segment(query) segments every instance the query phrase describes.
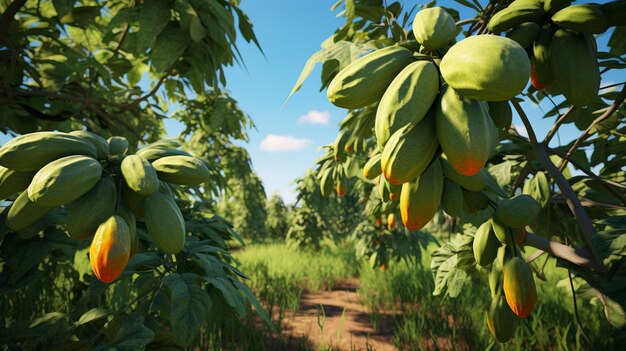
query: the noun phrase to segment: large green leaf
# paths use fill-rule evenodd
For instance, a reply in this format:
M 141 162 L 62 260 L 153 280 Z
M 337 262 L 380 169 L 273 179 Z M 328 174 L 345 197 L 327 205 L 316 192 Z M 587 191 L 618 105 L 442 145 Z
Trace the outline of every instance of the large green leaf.
M 167 25 L 169 21 L 171 9 L 170 8 L 170 1 L 164 0 L 147 0 L 142 3 L 139 15 L 139 28 L 137 46 L 138 51 L 142 52 L 154 45 L 156 39 Z
M 190 35 L 179 28 L 179 27 L 173 24 L 169 24 L 162 32 L 157 39 L 152 52 L 150 56 L 154 67 L 158 71 L 164 72 L 180 58 L 191 41 Z

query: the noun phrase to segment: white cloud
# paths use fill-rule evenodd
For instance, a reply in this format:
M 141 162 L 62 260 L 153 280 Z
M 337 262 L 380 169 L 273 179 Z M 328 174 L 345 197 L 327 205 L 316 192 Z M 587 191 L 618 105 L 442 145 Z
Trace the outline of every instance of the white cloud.
M 298 118 L 297 123 L 300 124 L 308 124 L 325 125 L 329 125 L 330 115 L 330 111 L 323 111 L 311 110 L 306 114 Z
M 528 137 L 528 133 L 525 127 L 526 126 L 520 125 L 514 125 L 515 129 L 519 135 L 524 137 Z
M 313 144 L 312 140 L 304 138 L 296 138 L 292 136 L 277 135 L 269 134 L 266 138 L 261 141 L 260 147 L 261 151 L 270 152 L 277 152 L 294 151 L 301 150 L 307 148 Z

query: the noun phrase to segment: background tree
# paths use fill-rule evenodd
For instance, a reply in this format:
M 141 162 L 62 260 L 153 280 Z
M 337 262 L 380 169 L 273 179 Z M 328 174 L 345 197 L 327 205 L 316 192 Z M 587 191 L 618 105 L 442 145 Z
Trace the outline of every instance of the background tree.
M 281 197 L 278 193 L 274 193 L 267 201 L 266 206 L 267 217 L 266 221 L 265 232 L 267 236 L 275 238 L 284 238 L 288 230 L 289 212 L 288 208 L 285 205 Z

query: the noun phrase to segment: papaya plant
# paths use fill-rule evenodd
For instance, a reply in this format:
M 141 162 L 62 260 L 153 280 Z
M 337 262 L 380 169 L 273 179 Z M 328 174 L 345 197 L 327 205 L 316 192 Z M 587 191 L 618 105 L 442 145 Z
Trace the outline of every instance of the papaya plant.
M 434 295 L 457 296 L 469 280 L 489 281 L 492 293 L 492 306 L 485 306 L 488 328 L 499 343 L 509 341 L 520 321 L 531 313 L 538 298 L 534 279 L 541 276 L 541 268 L 531 267 L 538 257 L 550 254 L 569 275 L 569 289 L 574 299 L 574 315 L 578 318 L 577 296 L 602 304 L 616 340 L 626 329 L 626 273 L 624 266 L 626 227 L 623 144 L 626 88 L 622 72 L 626 67 L 626 2 L 573 4 L 569 1 L 535 0 L 495 1 L 456 1 L 458 8 L 438 7 L 436 1 L 406 10 L 400 2 L 389 3 L 375 0 L 338 0 L 331 10 L 342 7 L 345 24 L 334 32 L 308 60 L 291 93 L 297 92 L 316 64 L 322 63 L 321 80 L 330 102 L 348 110 L 332 149 L 335 157 L 323 156 L 314 167 L 322 194 L 329 193 L 330 184 L 348 180 L 355 187 L 378 187 L 378 196 L 369 196 L 374 204 L 365 206 L 364 219 L 371 220 L 372 207 L 381 210 L 383 217 L 400 212 L 407 238 L 436 218 L 448 217 L 449 239 L 432 253 L 431 268 L 435 282 Z M 539 105 L 552 124 L 543 139 L 521 103 Z M 376 261 L 381 253 L 375 249 L 380 242 L 370 224 L 356 228 L 365 239 L 360 249 Z M 554 139 L 563 125 L 572 123 L 579 133 L 568 140 Z M 521 135 L 512 124 L 513 109 L 522 122 L 528 136 Z M 344 153 L 345 141 L 357 146 Z M 579 332 L 585 339 L 584 327 L 578 320 Z M 524 247 L 534 247 L 532 255 Z M 389 241 L 404 240 L 391 236 Z
M 215 214 L 218 199 L 235 180 L 254 178 L 247 152 L 232 142 L 247 139 L 246 130 L 253 123 L 226 92 L 224 68 L 242 60 L 235 44 L 238 35 L 258 45 L 250 20 L 235 1 L 131 1 L 41 1 L 0 1 L 0 119 L 5 139 L 13 138 L 0 147 L 0 192 L 3 210 L 0 214 L 0 309 L 5 317 L 0 325 L 0 342 L 2 349 L 183 349 L 187 347 L 214 348 L 237 337 L 233 327 L 254 309 L 269 324 L 268 318 L 245 283 L 246 277 L 229 251 L 231 241 L 243 241 L 230 222 Z M 178 139 L 164 139 L 166 118 L 173 118 L 185 126 Z

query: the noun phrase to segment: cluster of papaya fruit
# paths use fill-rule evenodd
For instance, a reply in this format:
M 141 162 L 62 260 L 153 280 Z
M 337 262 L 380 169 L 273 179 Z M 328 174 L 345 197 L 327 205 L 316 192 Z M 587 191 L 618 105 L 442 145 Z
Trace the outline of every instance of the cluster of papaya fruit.
M 507 101 L 522 91 L 530 77 L 530 62 L 524 49 L 512 39 L 493 35 L 470 37 L 454 43 L 457 31 L 453 18 L 441 7 L 419 10 L 413 23 L 413 32 L 420 45 L 419 52 L 414 52 L 400 45 L 377 50 L 353 62 L 337 74 L 329 85 L 327 94 L 330 101 L 337 106 L 350 109 L 361 109 L 377 103 L 374 130 L 378 146 L 364 168 L 364 176 L 371 180 L 377 179 L 382 200 L 400 200 L 402 222 L 411 232 L 420 229 L 432 219 L 440 205 L 444 190 L 444 183 L 455 182 L 455 178 L 476 176 L 483 169 L 487 161 L 494 153 L 499 140 L 499 128 L 506 130 L 510 127 L 511 111 Z M 462 194 L 457 183 L 457 194 Z M 449 173 L 457 175 L 450 178 Z
M 90 249 L 90 260 L 92 269 L 97 278 L 107 283 L 116 279 L 123 271 L 129 259 L 140 248 L 136 225 L 136 217 L 143 218 L 149 234 L 155 246 L 164 252 L 173 254 L 182 250 L 186 236 L 185 224 L 182 214 L 174 199 L 172 185 L 199 185 L 209 179 L 209 170 L 203 161 L 180 149 L 180 144 L 170 140 L 162 140 L 146 146 L 133 155 L 129 154 L 129 143 L 124 137 L 113 136 L 107 140 L 94 133 L 79 130 L 68 133 L 58 132 L 37 132 L 16 137 L 0 148 L 0 199 L 5 200 L 17 194 L 5 217 L 8 228 L 15 231 L 21 231 L 32 225 L 52 209 L 62 205 L 66 210 L 65 228 L 72 239 L 81 240 L 92 238 Z
M 506 36 L 514 40 L 527 50 L 532 63 L 531 83 L 537 89 L 553 95 L 563 94 L 570 104 L 577 106 L 589 105 L 597 97 L 600 84 L 600 74 L 597 58 L 597 45 L 593 35 L 603 33 L 611 26 L 626 25 L 626 1 L 615 1 L 604 4 L 588 3 L 571 5 L 571 0 L 515 0 L 512 4 L 495 14 L 489 22 L 488 27 L 494 33 L 506 32 Z

